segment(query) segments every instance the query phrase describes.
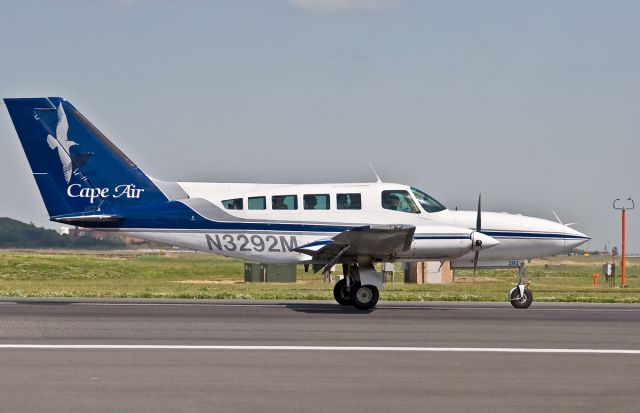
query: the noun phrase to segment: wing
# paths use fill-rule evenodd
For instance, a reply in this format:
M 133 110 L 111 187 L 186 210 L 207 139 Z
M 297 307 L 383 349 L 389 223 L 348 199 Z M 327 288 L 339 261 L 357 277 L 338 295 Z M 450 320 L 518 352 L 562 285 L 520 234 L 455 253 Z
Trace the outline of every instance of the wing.
M 58 152 L 63 169 L 64 176 L 68 184 L 68 182 L 70 182 L 72 171 L 72 162 L 70 157 L 67 153 L 67 152 L 62 149 L 59 149 Z
M 53 136 L 49 135 L 47 137 L 47 142 L 49 146 L 52 150 L 57 148 L 59 144 L 58 143 Z
M 61 142 L 66 141 L 67 139 L 68 127 L 68 123 L 66 115 L 61 102 L 57 109 L 58 117 L 58 121 L 56 129 L 56 138 Z
M 416 227 L 406 225 L 371 225 L 373 226 L 358 227 L 342 232 L 330 239 L 314 242 L 300 247 L 293 250 L 311 256 L 315 272 L 325 267 L 360 256 L 366 256 L 375 259 L 385 259 L 393 256 L 400 252 L 410 249 Z

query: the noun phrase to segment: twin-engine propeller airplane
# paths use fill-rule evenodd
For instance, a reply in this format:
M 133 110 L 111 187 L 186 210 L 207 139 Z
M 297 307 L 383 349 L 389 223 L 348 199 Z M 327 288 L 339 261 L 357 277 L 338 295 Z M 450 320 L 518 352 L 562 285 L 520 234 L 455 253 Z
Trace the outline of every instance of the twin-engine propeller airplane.
M 477 211 L 451 211 L 425 192 L 409 186 L 382 182 L 368 183 L 292 185 L 232 183 L 164 182 L 145 174 L 70 103 L 59 97 L 44 98 L 14 98 L 4 99 L 51 220 L 56 222 L 109 231 L 117 231 L 148 240 L 265 263 L 296 263 L 319 272 L 341 263 L 345 274 L 335 285 L 334 296 L 338 304 L 371 310 L 376 304 L 384 282 L 373 264 L 381 262 L 435 260 L 451 261 L 453 268 L 485 266 L 520 266 L 525 259 L 565 253 L 586 242 L 589 237 L 561 223 L 518 215 L 482 212 L 479 200 Z M 527 308 L 534 298 L 522 281 L 510 291 L 511 303 L 518 308 Z

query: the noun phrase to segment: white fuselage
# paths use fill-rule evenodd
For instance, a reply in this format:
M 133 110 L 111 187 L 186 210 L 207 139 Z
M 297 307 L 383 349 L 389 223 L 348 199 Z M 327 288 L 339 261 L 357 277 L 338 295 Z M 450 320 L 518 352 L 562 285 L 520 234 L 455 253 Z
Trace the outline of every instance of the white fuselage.
M 320 184 L 298 185 L 202 183 L 177 183 L 190 198 L 183 201 L 203 217 L 227 225 L 206 229 L 176 229 L 170 230 L 141 228 L 125 230 L 133 236 L 193 249 L 260 262 L 303 263 L 311 259 L 308 255 L 293 251 L 294 248 L 323 242 L 349 228 L 370 225 L 409 225 L 417 227 L 411 248 L 395 257 L 400 260 L 455 260 L 460 263 L 473 262 L 473 253 L 469 248 L 469 239 L 475 227 L 476 211 L 453 211 L 445 209 L 429 213 L 409 186 L 389 183 Z M 531 258 L 565 253 L 590 239 L 583 234 L 557 222 L 513 214 L 482 212 L 482 233 L 499 241 L 499 245 L 486 249 L 480 256 L 481 262 Z M 411 211 L 386 209 L 381 198 L 383 191 L 405 191 L 418 208 Z M 317 199 L 326 200 L 321 209 L 308 209 L 306 202 L 310 195 L 320 195 Z M 350 206 L 341 205 L 346 194 L 359 194 L 359 202 L 352 201 Z M 284 198 L 290 209 L 283 209 L 275 202 Z

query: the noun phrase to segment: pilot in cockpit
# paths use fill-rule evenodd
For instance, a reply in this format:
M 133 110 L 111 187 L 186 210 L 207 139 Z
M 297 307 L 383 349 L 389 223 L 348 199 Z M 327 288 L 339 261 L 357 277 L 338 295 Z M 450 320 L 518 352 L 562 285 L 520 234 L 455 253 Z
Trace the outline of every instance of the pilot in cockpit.
M 383 195 L 382 204 L 383 208 L 398 211 L 400 211 L 400 200 L 398 196 L 392 193 L 386 193 Z

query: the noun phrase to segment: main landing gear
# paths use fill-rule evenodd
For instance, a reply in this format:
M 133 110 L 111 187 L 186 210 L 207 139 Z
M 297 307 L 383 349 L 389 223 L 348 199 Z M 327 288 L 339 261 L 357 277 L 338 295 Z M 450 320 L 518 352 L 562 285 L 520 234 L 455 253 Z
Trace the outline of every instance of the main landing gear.
M 347 306 L 351 305 L 360 310 L 369 310 L 375 307 L 379 299 L 379 290 L 376 286 L 368 284 L 362 285 L 360 281 L 355 281 L 356 276 L 358 279 L 360 274 L 356 265 L 349 266 L 345 265 L 343 267 L 345 273 L 344 277 L 337 282 L 334 288 L 333 293 L 335 299 L 340 305 Z
M 511 303 L 513 307 L 520 309 L 525 309 L 529 307 L 533 301 L 533 295 L 531 291 L 527 288 L 524 278 L 525 270 L 523 262 L 519 267 L 518 278 L 518 285 L 512 288 L 509 294 L 510 303 Z

